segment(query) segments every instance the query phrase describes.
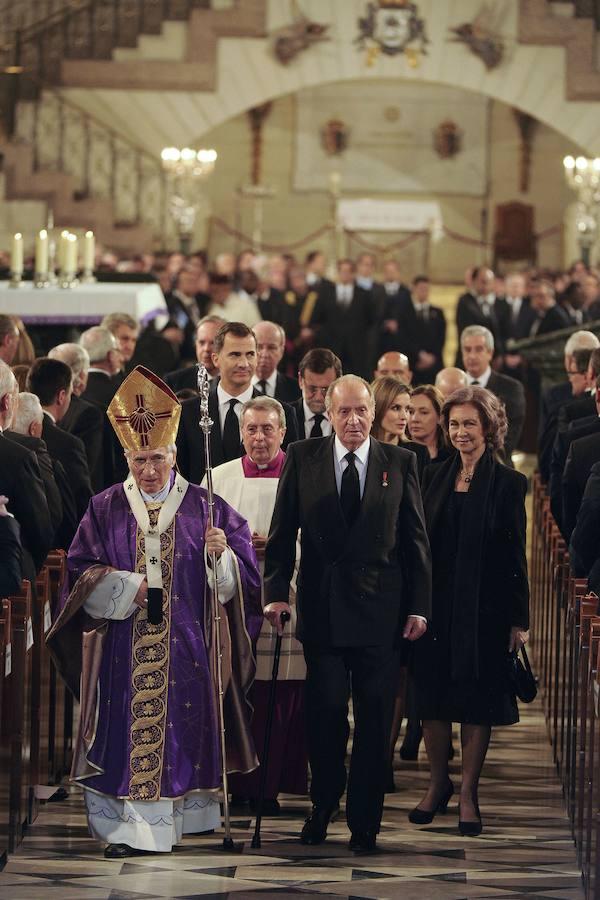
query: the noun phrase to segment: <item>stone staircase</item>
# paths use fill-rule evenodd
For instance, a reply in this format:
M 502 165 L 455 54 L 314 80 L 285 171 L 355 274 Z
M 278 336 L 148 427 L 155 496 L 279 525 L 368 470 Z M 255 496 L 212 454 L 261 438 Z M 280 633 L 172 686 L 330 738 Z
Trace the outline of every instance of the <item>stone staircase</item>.
M 565 47 L 565 80 L 567 100 L 600 101 L 600 70 L 598 64 L 598 49 L 597 45 L 598 33 L 596 19 L 591 15 L 583 17 L 587 7 L 573 2 L 573 13 L 571 17 L 563 15 L 566 10 L 553 9 L 554 5 L 566 7 L 565 3 L 555 4 L 546 0 L 521 0 L 520 8 L 518 38 L 521 44 L 552 45 Z M 593 12 L 593 4 L 589 3 L 590 13 Z
M 17 56 L 10 42 L 3 42 L 4 63 L 24 65 L 26 74 L 21 76 L 14 134 L 0 137 L 6 201 L 38 200 L 52 210 L 57 227 L 92 228 L 104 245 L 126 253 L 153 246 L 176 245 L 176 238 L 166 205 L 167 184 L 158 159 L 113 132 L 99 120 L 65 100 L 58 91 L 63 85 L 141 88 L 147 86 L 185 90 L 214 90 L 218 41 L 222 36 L 253 37 L 265 36 L 266 0 L 233 0 L 230 8 L 211 9 L 209 0 L 90 0 L 66 11 L 58 10 L 48 22 L 23 31 Z M 160 35 L 168 22 L 188 22 L 184 61 L 138 59 L 121 48 L 134 48 L 149 35 Z M 55 84 L 56 113 L 52 116 L 52 88 Z M 108 154 L 109 164 L 99 165 Z M 64 153 L 68 142 L 72 152 Z

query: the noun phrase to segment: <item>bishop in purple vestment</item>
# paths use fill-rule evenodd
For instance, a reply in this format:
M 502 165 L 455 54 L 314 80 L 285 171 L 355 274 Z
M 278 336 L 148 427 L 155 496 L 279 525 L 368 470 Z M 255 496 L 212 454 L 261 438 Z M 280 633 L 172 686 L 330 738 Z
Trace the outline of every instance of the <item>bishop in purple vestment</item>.
M 75 632 L 82 636 L 81 718 L 71 777 L 84 785 L 90 830 L 94 836 L 109 843 L 104 855 L 120 858 L 142 851 L 169 851 L 184 833 L 209 830 L 219 825 L 220 813 L 216 792 L 221 782 L 219 731 L 213 667 L 215 638 L 211 606 L 215 576 L 208 563 L 211 552 L 218 556 L 216 577 L 219 601 L 225 608 L 230 641 L 224 651 L 224 690 L 228 770 L 248 772 L 257 764 L 250 728 L 251 709 L 245 697 L 254 679 L 255 665 L 252 645 L 261 627 L 260 581 L 251 535 L 246 521 L 220 498 L 216 498 L 213 528 L 208 527 L 207 492 L 175 474 L 175 440 L 180 408 L 177 399 L 155 375 L 138 367 L 121 385 L 108 414 L 126 450 L 131 477 L 93 497 L 68 553 L 68 576 L 60 613 L 49 638 L 67 680 L 73 681 L 74 659 L 63 652 Z

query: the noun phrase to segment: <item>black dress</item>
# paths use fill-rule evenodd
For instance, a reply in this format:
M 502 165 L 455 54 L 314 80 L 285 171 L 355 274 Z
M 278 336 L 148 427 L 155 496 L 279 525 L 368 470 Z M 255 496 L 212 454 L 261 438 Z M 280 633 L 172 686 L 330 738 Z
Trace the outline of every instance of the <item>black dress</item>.
M 468 493 L 455 492 L 454 483 L 459 461 L 447 460 L 425 486 L 426 515 L 429 507 L 430 538 L 433 562 L 433 601 L 432 618 L 425 636 L 415 644 L 414 676 L 419 718 L 482 725 L 508 725 L 519 721 L 518 707 L 507 678 L 508 647 L 511 625 L 527 628 L 527 581 L 524 566 L 524 522 L 518 509 L 512 522 L 507 521 L 511 509 L 523 505 L 524 485 L 514 478 L 517 474 L 486 459 L 475 490 L 475 478 Z M 433 517 L 431 490 L 437 492 L 438 508 Z M 473 529 L 478 524 L 482 534 L 478 545 Z M 510 489 L 504 485 L 506 472 L 511 472 Z M 511 587 L 517 596 L 506 596 Z M 479 556 L 480 566 L 475 565 L 474 556 Z M 464 665 L 464 658 L 470 658 L 470 665 Z M 489 483 L 482 488 L 483 478 Z

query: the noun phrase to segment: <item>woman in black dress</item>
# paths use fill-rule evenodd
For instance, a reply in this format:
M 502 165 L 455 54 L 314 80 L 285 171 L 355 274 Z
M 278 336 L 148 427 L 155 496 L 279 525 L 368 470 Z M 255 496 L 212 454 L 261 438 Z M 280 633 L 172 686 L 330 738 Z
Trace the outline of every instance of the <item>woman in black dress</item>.
M 433 612 L 427 633 L 415 647 L 415 679 L 418 707 L 431 769 L 431 781 L 424 799 L 408 816 L 414 824 L 426 824 L 445 809 L 455 789 L 448 776 L 448 751 L 453 721 L 461 724 L 462 772 L 459 807 L 459 829 L 463 835 L 478 835 L 482 829 L 478 803 L 478 784 L 493 726 L 513 724 L 519 719 L 516 701 L 508 680 L 507 654 L 527 640 L 529 594 L 525 550 L 526 533 L 525 498 L 527 483 L 523 475 L 497 461 L 496 454 L 502 448 L 507 427 L 503 405 L 487 390 L 473 386 L 454 392 L 442 408 L 442 425 L 457 453 L 445 462 L 426 469 L 423 486 L 424 506 L 433 559 Z
M 444 401 L 443 395 L 433 384 L 419 386 L 413 389 L 411 394 L 409 431 L 412 442 L 425 446 L 429 453 L 430 463 L 442 463 L 455 452 L 448 445 L 445 434 L 441 426 L 441 412 Z

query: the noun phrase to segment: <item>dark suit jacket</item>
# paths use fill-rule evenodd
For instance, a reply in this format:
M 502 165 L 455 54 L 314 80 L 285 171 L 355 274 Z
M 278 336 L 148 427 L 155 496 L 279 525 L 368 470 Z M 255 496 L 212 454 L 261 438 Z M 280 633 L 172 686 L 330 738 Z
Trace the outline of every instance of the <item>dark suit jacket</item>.
M 301 390 L 297 380 L 282 373 L 278 373 L 275 386 L 275 399 L 282 403 L 291 404 L 296 401 L 301 397 Z
M 443 352 L 446 335 L 446 320 L 442 309 L 430 305 L 427 321 L 419 319 L 410 296 L 400 305 L 398 316 L 399 331 L 396 336 L 398 345 L 396 348 L 408 356 L 413 376 L 413 385 L 434 383 L 437 374 L 443 367 Z M 436 357 L 434 366 L 420 371 L 416 368 L 419 351 L 427 351 Z
M 551 511 L 562 533 L 565 535 L 563 517 L 563 478 L 565 466 L 572 443 L 580 438 L 600 432 L 600 418 L 597 414 L 576 420 L 566 430 L 557 432 L 553 446 L 550 467 L 550 473 L 549 488 Z
M 564 468 L 561 487 L 562 499 L 562 532 L 567 542 L 571 538 L 585 491 L 588 479 L 595 464 L 600 461 L 600 433 L 593 433 L 586 436 L 579 437 L 571 443 Z
M 522 384 L 515 379 L 492 371 L 486 386 L 494 394 L 504 402 L 508 423 L 508 430 L 505 442 L 506 461 L 510 464 L 510 455 L 518 446 L 525 418 L 526 408 L 525 392 Z
M 82 399 L 95 404 L 105 411 L 108 407 L 114 396 L 116 390 L 114 382 L 108 373 L 93 371 L 89 373 L 86 389 L 81 395 Z
M 487 328 L 494 334 L 495 354 L 502 354 L 504 351 L 503 334 L 506 330 L 506 324 L 504 320 L 507 311 L 505 305 L 493 303 L 490 315 L 486 316 L 482 311 L 476 297 L 471 292 L 466 292 L 459 297 L 456 312 L 456 323 L 458 335 L 458 345 L 456 363 L 457 367 L 463 367 L 462 356 L 460 348 L 460 337 L 465 328 L 472 325 L 479 325 Z
M 309 434 L 306 433 L 305 424 L 303 402 L 302 395 L 300 398 L 289 405 L 294 412 L 297 429 L 297 440 L 309 439 Z
M 191 389 L 197 392 L 197 383 L 198 371 L 197 366 L 192 365 L 167 373 L 164 377 L 165 383 L 176 393 L 181 390 L 187 389 Z
M 587 392 L 570 400 L 560 407 L 558 414 L 558 432 L 565 431 L 571 423 L 575 423 L 583 418 L 598 415 L 594 395 Z
M 544 483 L 548 483 L 550 476 L 550 464 L 553 445 L 558 425 L 558 417 L 561 406 L 572 399 L 572 390 L 569 382 L 564 382 L 547 388 L 542 394 L 540 412 L 540 420 L 538 432 L 538 464 L 541 477 Z
M 283 309 L 284 301 L 282 292 L 274 288 L 269 288 L 257 297 L 257 304 L 258 310 L 263 320 L 274 322 L 281 325 L 283 321 Z
M 44 413 L 42 436 L 51 457 L 61 463 L 68 477 L 75 500 L 78 522 L 82 518 L 92 494 L 92 490 L 84 447 L 82 441 L 57 426 L 48 415 Z
M 47 500 L 53 537 L 53 547 L 65 549 L 59 539 L 60 531 L 64 518 L 73 529 L 71 539 L 75 532 L 78 523 L 73 495 L 65 473 L 63 467 L 53 461 L 43 440 L 27 435 L 22 435 L 11 430 L 6 430 L 4 434 L 6 438 L 35 453 L 38 462 Z M 63 504 L 63 489 L 66 485 L 67 497 Z
M 555 305 L 546 312 L 541 321 L 534 336 L 539 336 L 569 327 L 573 324 L 570 318 L 566 312 L 562 307 Z M 532 324 L 532 328 L 537 320 L 536 318 Z
M 204 443 L 204 435 L 199 426 L 200 413 L 200 398 L 193 398 L 183 402 L 177 438 L 177 466 L 182 475 L 193 483 L 200 484 L 206 471 Z M 213 425 L 210 437 L 211 461 L 213 468 L 229 460 L 225 456 L 222 440 L 218 403 L 217 390 L 218 379 L 214 379 L 210 387 L 208 406 Z M 293 441 L 297 440 L 298 436 L 294 412 L 287 404 L 283 404 L 286 417 L 286 433 L 283 445 L 283 450 Z M 240 457 L 244 454 L 243 447 L 240 443 Z M 254 391 L 252 396 L 260 396 L 259 392 Z
M 23 573 L 23 557 L 20 538 L 20 531 L 18 523 L 12 516 L 2 515 L 0 519 L 0 598 L 5 598 L 19 591 Z
M 106 425 L 102 407 L 73 394 L 68 411 L 59 424 L 61 428 L 78 438 L 83 442 L 94 492 L 98 492 L 108 484 L 105 474 L 104 437 Z M 113 392 L 117 390 L 113 381 Z
M 517 318 L 513 320 L 511 307 L 505 297 L 499 297 L 496 301 L 499 312 L 499 317 L 503 343 L 505 347 L 508 340 L 518 340 L 523 339 L 529 336 L 533 323 L 536 318 L 536 313 L 532 308 L 528 297 L 523 297 Z
M 23 547 L 27 552 L 24 570 L 25 577 L 30 578 L 41 568 L 52 545 L 53 536 L 45 490 L 36 456 L 33 452 L 8 439 L 0 432 L 0 493 L 10 498 L 7 507 L 16 518 L 20 526 Z
M 600 462 L 593 465 L 586 486 L 569 546 L 571 568 L 575 577 L 588 578 L 589 588 L 600 594 L 600 547 L 597 536 L 600 532 Z
M 346 309 L 336 302 L 330 311 L 331 316 L 327 331 L 328 341 L 326 345 L 341 359 L 343 372 L 356 374 L 370 380 L 372 373 L 370 351 L 372 332 L 378 318 L 376 305 L 373 300 L 373 292 L 354 285 L 352 300 Z
M 311 647 L 352 647 L 389 645 L 398 639 L 407 614 L 430 615 L 431 573 L 429 544 L 425 530 L 422 505 L 414 455 L 398 447 L 381 443 L 371 438 L 366 482 L 359 515 L 352 528 L 348 528 L 343 515 L 335 480 L 334 459 L 334 439 L 333 435 L 326 439 L 301 441 L 289 447 L 280 480 L 265 557 L 265 603 L 287 600 L 294 565 L 297 530 L 301 528 L 301 556 L 297 588 L 298 638 Z

